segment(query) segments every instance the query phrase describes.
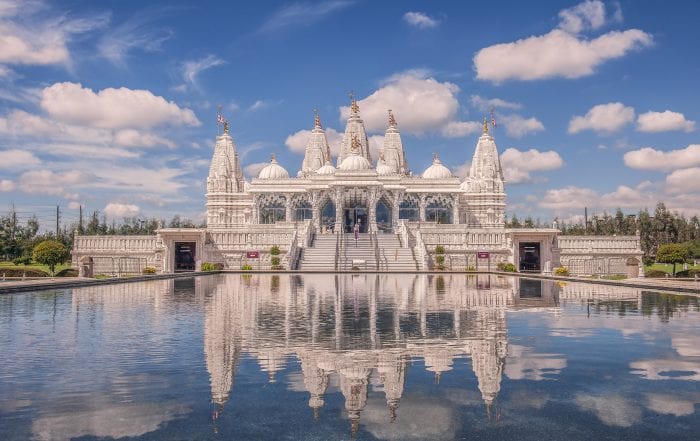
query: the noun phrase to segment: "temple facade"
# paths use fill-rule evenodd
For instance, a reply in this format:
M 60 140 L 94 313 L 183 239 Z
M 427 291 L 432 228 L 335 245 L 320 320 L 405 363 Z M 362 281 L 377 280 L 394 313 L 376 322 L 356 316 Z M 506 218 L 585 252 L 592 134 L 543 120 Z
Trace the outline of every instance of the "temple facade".
M 387 129 L 376 162 L 372 155 L 358 103 L 352 98 L 348 119 L 335 166 L 320 116 L 316 114 L 300 168 L 293 176 L 272 156 L 270 162 L 249 182 L 245 180 L 235 142 L 225 123 L 223 132 L 217 136 L 206 186 L 206 228 L 173 229 L 161 228 L 153 237 L 76 236 L 72 262 L 85 275 L 101 273 L 128 273 L 134 268 L 154 267 L 159 273 L 199 270 L 204 262 L 219 264 L 226 270 L 278 268 L 296 270 L 367 270 L 390 271 L 446 269 L 455 270 L 495 270 L 499 264 L 512 263 L 517 270 L 547 273 L 562 265 L 569 265 L 574 273 L 585 274 L 623 273 L 636 276 L 640 273 L 641 252 L 638 237 L 569 237 L 559 242 L 557 227 L 542 229 L 505 229 L 505 183 L 496 144 L 486 121 L 473 153 L 469 175 L 463 180 L 454 175 L 434 153 L 432 164 L 420 173 L 412 173 L 406 156 L 397 120 L 390 109 L 387 115 Z M 270 253 L 272 248 L 280 249 L 279 257 Z

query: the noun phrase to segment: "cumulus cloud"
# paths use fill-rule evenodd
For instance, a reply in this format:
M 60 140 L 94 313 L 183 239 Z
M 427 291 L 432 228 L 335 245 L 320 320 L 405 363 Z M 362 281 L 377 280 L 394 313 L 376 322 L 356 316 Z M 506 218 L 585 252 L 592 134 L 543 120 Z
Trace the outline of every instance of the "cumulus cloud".
M 134 90 L 123 87 L 118 89 L 112 88 L 104 89 L 96 93 L 88 88 L 84 88 L 78 83 L 63 82 L 47 87 L 41 92 L 41 107 L 58 121 L 94 127 L 115 129 L 124 128 L 149 128 L 164 124 L 182 124 L 192 126 L 197 126 L 201 124 L 192 110 L 180 107 L 176 104 L 152 93 L 147 90 Z
M 574 401 L 580 409 L 594 413 L 601 422 L 609 426 L 629 427 L 640 422 L 642 415 L 641 408 L 636 405 L 630 400 L 618 394 L 601 396 L 582 394 L 577 394 Z
M 451 138 L 455 138 L 464 137 L 470 134 L 474 133 L 478 133 L 482 128 L 482 123 L 474 121 L 451 121 L 441 128 L 441 133 L 444 137 Z
M 691 132 L 695 130 L 695 121 L 687 120 L 682 113 L 667 110 L 662 112 L 649 111 L 640 115 L 637 120 L 637 130 L 644 132 L 653 132 L 680 131 Z
M 667 176 L 665 180 L 666 190 L 670 193 L 678 194 L 687 192 L 700 182 L 700 167 L 693 167 L 684 169 L 676 170 Z
M 508 115 L 500 115 L 499 119 L 506 129 L 508 136 L 519 139 L 528 134 L 538 132 L 544 130 L 544 126 L 541 121 L 533 117 L 526 118 L 516 114 L 512 114 Z
M 132 204 L 113 202 L 109 202 L 104 208 L 104 213 L 108 216 L 112 218 L 135 217 L 140 213 L 140 208 L 136 205 Z
M 131 129 L 126 129 L 115 132 L 114 137 L 114 142 L 120 146 L 129 147 L 151 147 L 159 145 L 165 146 L 171 148 L 175 148 L 175 144 L 170 140 L 154 134 Z
M 9 192 L 14 191 L 16 187 L 13 181 L 5 179 L 1 179 L 0 182 L 0 192 Z
M 436 27 L 439 25 L 439 20 L 432 18 L 426 14 L 421 12 L 406 12 L 403 16 L 404 21 L 412 26 L 416 27 L 420 29 L 428 29 Z
M 371 132 L 383 132 L 388 126 L 387 109 L 392 109 L 401 131 L 413 134 L 421 134 L 427 131 L 439 130 L 451 121 L 459 108 L 459 104 L 456 95 L 460 89 L 456 85 L 448 82 L 440 82 L 430 77 L 425 77 L 425 72 L 417 71 L 410 71 L 391 76 L 384 85 L 367 97 L 358 101 L 363 119 L 367 130 Z M 349 115 L 349 106 L 340 107 L 341 121 L 345 121 Z
M 653 42 L 653 36 L 639 29 L 631 29 L 623 31 L 611 31 L 591 40 L 578 35 L 584 31 L 598 29 L 609 21 L 606 17 L 604 4 L 599 1 L 587 1 L 573 7 L 560 11 L 559 16 L 561 20 L 557 28 L 544 35 L 532 36 L 509 43 L 501 43 L 484 48 L 477 52 L 473 60 L 478 79 L 486 80 L 498 83 L 509 80 L 537 80 L 556 77 L 577 78 L 593 74 L 596 68 L 606 61 L 622 57 L 631 51 L 651 46 Z M 615 12 L 612 17 L 612 21 L 621 21 L 621 13 Z
M 531 149 L 526 151 L 521 151 L 514 148 L 508 148 L 501 154 L 500 158 L 505 180 L 509 183 L 521 183 L 533 181 L 530 172 L 552 170 L 557 169 L 563 166 L 564 162 L 560 155 L 554 151 L 547 151 L 541 152 L 535 149 Z
M 39 159 L 32 153 L 24 150 L 14 149 L 0 151 L 0 169 L 13 170 L 28 168 L 39 165 L 40 163 Z
M 311 130 L 300 130 L 289 136 L 285 139 L 285 144 L 293 153 L 304 154 L 309 138 L 311 134 Z M 327 140 L 333 156 L 337 156 L 340 151 L 340 147 L 342 140 L 343 134 L 328 126 L 325 130 Z
M 72 191 L 73 188 L 87 185 L 95 180 L 94 176 L 78 170 L 73 170 L 62 172 L 56 172 L 46 169 L 28 171 L 22 174 L 19 179 L 20 188 L 26 193 L 43 194 L 57 196 L 69 199 L 78 199 L 78 194 Z
M 524 379 L 534 381 L 551 380 L 553 376 L 559 374 L 567 365 L 567 361 L 563 354 L 536 353 L 532 348 L 519 345 L 509 345 L 508 352 L 508 356 L 506 360 L 504 373 L 509 379 L 516 380 L 520 380 Z
M 568 32 L 576 34 L 588 29 L 594 30 L 603 26 L 606 21 L 606 15 L 605 6 L 602 1 L 594 0 L 593 1 L 587 0 L 573 7 L 565 9 L 559 12 L 560 22 L 559 27 Z
M 610 103 L 597 105 L 593 107 L 583 116 L 576 116 L 571 119 L 568 128 L 568 132 L 574 134 L 586 130 L 592 130 L 597 132 L 610 133 L 617 131 L 634 120 L 635 114 L 634 108 L 626 106 L 619 102 L 612 102 Z
M 256 163 L 252 163 L 245 166 L 243 170 L 245 175 L 250 179 L 252 178 L 256 178 L 261 170 L 269 164 L 269 162 L 258 162 Z
M 513 109 L 519 109 L 523 106 L 519 103 L 507 101 L 499 98 L 485 98 L 478 95 L 471 95 L 469 100 L 472 106 L 483 111 L 486 111 L 492 108 Z
M 464 180 L 469 174 L 471 165 L 471 161 L 468 161 L 464 163 L 456 166 L 452 168 L 452 172 L 454 176 L 456 176 L 460 178 L 460 180 Z
M 186 83 L 196 88 L 198 87 L 198 76 L 204 71 L 220 65 L 225 64 L 224 60 L 211 54 L 201 59 L 186 61 L 183 65 L 182 71 L 183 73 L 183 78 Z
M 108 22 L 108 15 L 104 14 L 77 18 L 69 18 L 65 15 L 58 15 L 46 18 L 44 14 L 36 14 L 40 10 L 47 7 L 39 2 L 23 2 L 7 0 L 3 2 L 2 16 L 0 14 L 0 63 L 6 64 L 29 65 L 70 65 L 71 59 L 68 44 L 75 35 L 86 33 L 102 27 Z
M 624 164 L 633 169 L 667 171 L 696 166 L 700 166 L 700 144 L 691 144 L 687 148 L 668 151 L 663 151 L 648 147 L 643 148 L 625 153 L 624 158 Z
M 586 206 L 592 206 L 596 204 L 599 197 L 597 193 L 591 189 L 572 186 L 567 186 L 562 188 L 546 190 L 544 197 L 539 202 L 539 207 L 550 209 L 557 211 L 573 209 L 577 209 Z

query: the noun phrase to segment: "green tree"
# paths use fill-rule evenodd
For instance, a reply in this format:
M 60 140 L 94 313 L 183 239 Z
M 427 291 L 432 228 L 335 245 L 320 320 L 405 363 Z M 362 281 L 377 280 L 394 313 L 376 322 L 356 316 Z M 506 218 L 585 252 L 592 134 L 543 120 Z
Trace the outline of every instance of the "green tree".
M 673 276 L 675 276 L 676 264 L 685 262 L 691 256 L 690 250 L 686 246 L 679 244 L 662 244 L 657 251 L 656 261 L 662 263 L 668 263 L 673 264 Z
M 69 253 L 64 244 L 56 240 L 52 240 L 45 240 L 36 245 L 33 251 L 33 260 L 37 262 L 48 266 L 52 275 L 54 275 L 55 270 L 55 266 L 64 262 L 68 259 Z

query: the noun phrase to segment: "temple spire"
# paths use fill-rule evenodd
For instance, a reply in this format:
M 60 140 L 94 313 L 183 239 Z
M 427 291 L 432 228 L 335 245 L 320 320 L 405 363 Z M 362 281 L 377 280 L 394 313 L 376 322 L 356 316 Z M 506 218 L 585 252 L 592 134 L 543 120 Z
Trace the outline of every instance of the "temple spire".
M 351 101 L 351 110 L 352 114 L 359 114 L 359 105 L 358 105 L 354 95 L 354 93 L 352 90 L 349 94 Z
M 313 110 L 314 114 L 314 124 L 315 128 L 322 128 L 322 126 L 319 115 L 317 109 L 315 109 Z
M 389 119 L 389 127 L 397 128 L 397 123 L 391 109 L 388 109 Z

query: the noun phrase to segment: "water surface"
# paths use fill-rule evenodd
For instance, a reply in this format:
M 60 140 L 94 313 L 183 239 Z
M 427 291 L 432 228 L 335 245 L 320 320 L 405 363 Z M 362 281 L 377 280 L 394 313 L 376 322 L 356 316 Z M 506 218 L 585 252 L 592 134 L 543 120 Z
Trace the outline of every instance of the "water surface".
M 478 275 L 235 275 L 231 274 L 0 296 L 0 440 L 136 439 L 151 440 L 261 439 L 329 440 L 349 438 L 374 440 L 527 439 L 533 440 L 642 439 L 696 440 L 700 429 L 700 301 L 696 297 L 646 292 L 638 289 Z

